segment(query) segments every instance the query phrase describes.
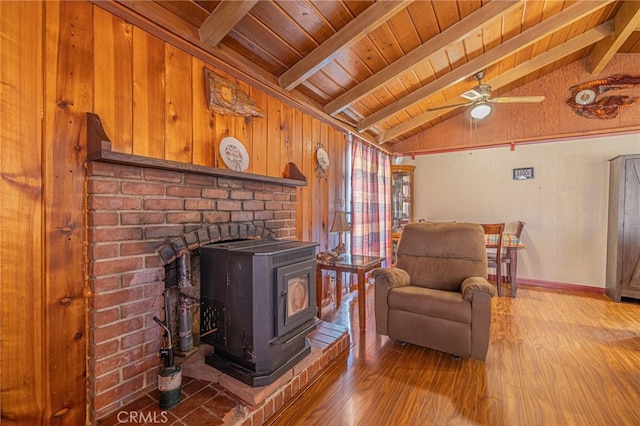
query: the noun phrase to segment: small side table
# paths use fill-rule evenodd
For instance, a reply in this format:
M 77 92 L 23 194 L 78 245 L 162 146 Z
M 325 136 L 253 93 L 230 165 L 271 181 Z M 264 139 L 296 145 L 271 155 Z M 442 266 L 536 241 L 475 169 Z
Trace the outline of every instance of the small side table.
M 330 261 L 317 261 L 316 274 L 316 297 L 318 313 L 318 317 L 321 317 L 322 311 L 322 270 L 332 271 L 336 271 L 336 308 L 340 306 L 342 297 L 342 273 L 353 273 L 357 274 L 358 297 L 359 319 L 359 327 L 361 332 L 365 330 L 366 314 L 366 274 L 375 268 L 380 267 L 384 259 L 380 257 L 355 255 L 348 253 L 343 253 L 338 259 Z

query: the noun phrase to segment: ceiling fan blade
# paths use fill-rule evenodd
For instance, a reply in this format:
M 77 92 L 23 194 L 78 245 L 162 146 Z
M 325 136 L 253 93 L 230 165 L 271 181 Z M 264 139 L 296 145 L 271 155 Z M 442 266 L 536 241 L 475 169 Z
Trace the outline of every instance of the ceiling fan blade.
M 427 111 L 434 111 L 438 110 L 454 108 L 464 106 L 469 106 L 474 104 L 474 102 L 464 102 L 466 103 L 462 103 L 450 105 L 445 105 L 439 106 L 432 108 L 427 109 Z
M 534 103 L 541 102 L 545 100 L 545 96 L 506 96 L 504 97 L 498 97 L 487 100 L 493 103 Z

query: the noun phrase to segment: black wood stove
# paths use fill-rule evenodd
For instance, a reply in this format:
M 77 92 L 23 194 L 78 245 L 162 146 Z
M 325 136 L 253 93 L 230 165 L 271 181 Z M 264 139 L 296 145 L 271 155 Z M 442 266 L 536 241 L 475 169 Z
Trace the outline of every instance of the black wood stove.
M 253 387 L 268 385 L 310 353 L 310 346 L 306 335 L 316 328 L 317 317 L 315 282 L 316 264 L 315 255 L 317 243 L 269 240 L 243 240 L 201 246 L 201 340 L 213 346 L 215 351 L 204 358 L 207 364 Z

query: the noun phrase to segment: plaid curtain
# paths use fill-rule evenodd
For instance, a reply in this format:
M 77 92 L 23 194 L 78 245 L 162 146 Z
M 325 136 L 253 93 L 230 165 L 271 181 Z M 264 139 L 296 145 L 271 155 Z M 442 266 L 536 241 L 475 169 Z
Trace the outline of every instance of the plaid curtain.
M 352 137 L 351 146 L 352 172 L 351 181 L 352 203 L 352 215 L 351 250 L 353 254 L 377 256 L 385 258 L 389 257 L 391 252 L 390 235 L 390 182 L 391 176 L 390 157 L 381 151 Z

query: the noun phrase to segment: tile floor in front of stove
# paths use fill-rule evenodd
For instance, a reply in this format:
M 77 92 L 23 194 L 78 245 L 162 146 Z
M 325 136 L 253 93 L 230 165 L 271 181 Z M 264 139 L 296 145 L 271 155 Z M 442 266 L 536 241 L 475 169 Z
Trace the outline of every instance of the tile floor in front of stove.
M 242 404 L 240 400 L 215 383 L 187 377 L 183 377 L 182 390 L 180 403 L 175 407 L 169 410 L 161 410 L 158 403 L 160 392 L 156 389 L 99 421 L 99 426 L 110 426 L 126 424 L 151 425 L 155 424 L 192 426 L 199 425 L 217 425 L 228 424 L 234 421 L 228 416 L 233 416 L 235 407 Z

